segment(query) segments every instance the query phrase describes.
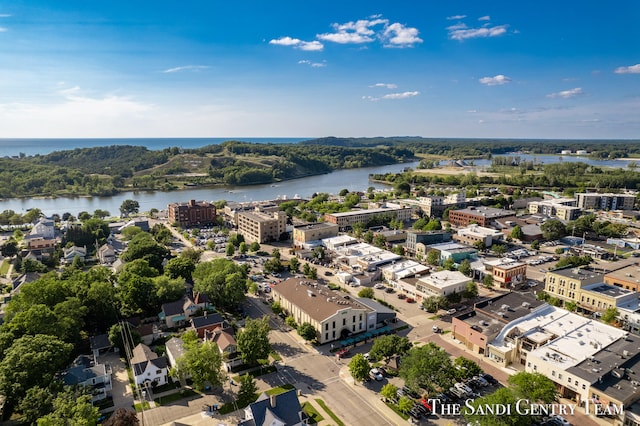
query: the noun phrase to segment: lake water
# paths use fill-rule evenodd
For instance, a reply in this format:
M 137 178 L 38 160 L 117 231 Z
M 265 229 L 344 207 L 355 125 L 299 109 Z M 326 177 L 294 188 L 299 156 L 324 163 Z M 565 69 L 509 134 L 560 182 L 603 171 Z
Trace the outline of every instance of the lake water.
M 211 201 L 223 200 L 240 202 L 266 200 L 281 198 L 309 197 L 316 192 L 324 192 L 336 194 L 342 189 L 353 191 L 366 191 L 369 186 L 376 188 L 386 188 L 383 184 L 369 182 L 369 173 L 397 173 L 408 167 L 416 168 L 418 162 L 357 169 L 340 170 L 327 174 L 280 182 L 276 184 L 271 184 L 244 186 L 223 186 L 212 188 L 196 188 L 167 192 L 158 191 L 126 192 L 108 197 L 72 197 L 11 199 L 0 201 L 0 211 L 11 210 L 21 214 L 32 208 L 40 208 L 46 216 L 50 216 L 55 213 L 61 214 L 68 212 L 76 216 L 83 211 L 92 212 L 98 209 L 107 210 L 113 215 L 119 214 L 119 208 L 124 200 L 131 199 L 138 201 L 140 205 L 140 211 L 149 211 L 152 207 L 161 210 L 166 209 L 167 205 L 174 202 L 185 202 L 191 199 Z
M 419 162 L 409 163 L 359 169 L 339 170 L 328 174 L 281 182 L 273 185 L 269 184 L 246 186 L 221 186 L 213 188 L 195 188 L 169 192 L 156 191 L 140 192 L 126 192 L 108 197 L 73 197 L 16 199 L 0 200 L 0 211 L 11 210 L 23 214 L 30 208 L 40 208 L 46 216 L 68 212 L 75 215 L 83 211 L 92 212 L 97 209 L 107 210 L 113 215 L 118 214 L 120 206 L 125 199 L 133 199 L 139 202 L 141 211 L 149 211 L 152 207 L 162 211 L 171 202 L 186 202 L 191 199 L 211 201 L 223 200 L 243 202 L 281 198 L 309 197 L 316 192 L 336 193 L 345 188 L 351 191 L 364 191 L 370 186 L 379 189 L 387 186 L 369 181 L 369 173 L 397 173 L 408 167 L 415 168 Z M 173 138 L 159 139 L 0 139 L 0 155 L 28 155 L 45 154 L 53 151 L 118 144 L 145 146 L 153 151 L 169 147 L 196 148 L 211 144 L 217 144 L 230 140 L 238 140 L 257 143 L 294 143 L 311 138 Z M 519 156 L 521 160 L 542 163 L 573 162 L 583 162 L 589 165 L 607 167 L 626 167 L 629 160 L 593 160 L 585 157 L 550 155 L 534 155 L 513 153 L 506 156 Z M 477 159 L 472 162 L 479 168 L 491 166 L 491 160 Z

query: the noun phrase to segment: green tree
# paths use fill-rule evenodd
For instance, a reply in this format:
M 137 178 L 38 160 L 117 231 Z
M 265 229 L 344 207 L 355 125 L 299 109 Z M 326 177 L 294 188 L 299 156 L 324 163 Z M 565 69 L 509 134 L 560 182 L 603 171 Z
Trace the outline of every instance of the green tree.
M 480 374 L 483 372 L 481 368 L 477 363 L 462 356 L 454 358 L 453 365 L 455 369 L 455 373 L 456 379 L 461 380 L 467 379 Z
M 92 215 L 86 211 L 83 211 L 78 214 L 78 219 L 82 222 L 84 222 L 92 218 Z
M 131 215 L 139 212 L 139 202 L 134 200 L 126 199 L 128 200 L 124 200 L 120 207 L 120 212 L 122 217 L 127 217 Z
M 207 295 L 214 306 L 221 308 L 233 308 L 245 298 L 247 275 L 246 269 L 232 261 L 224 258 L 218 258 L 208 262 L 199 263 L 196 267 L 193 273 L 194 285 L 194 291 Z
M 111 326 L 108 333 L 109 340 L 111 344 L 119 349 L 119 353 L 126 354 L 125 341 L 127 342 L 128 349 L 131 350 L 141 342 L 141 336 L 137 331 L 131 328 L 128 322 L 122 322 Z
M 490 274 L 486 274 L 483 279 L 483 283 L 486 288 L 493 288 L 494 284 L 493 276 Z
M 377 360 L 388 359 L 395 355 L 404 355 L 411 349 L 412 345 L 407 337 L 403 337 L 393 334 L 389 335 L 381 336 L 375 339 L 369 353 L 372 360 Z
M 285 323 L 289 326 L 294 329 L 297 329 L 298 326 L 293 316 L 290 315 L 285 318 Z
M 162 224 L 158 224 L 154 225 L 150 232 L 153 237 L 158 244 L 164 245 L 168 245 L 172 242 L 173 238 L 173 234 L 167 227 Z
M 546 404 L 550 404 L 558 400 L 558 394 L 554 381 L 539 373 L 519 372 L 509 377 L 508 382 L 513 388 L 515 394 L 521 398 L 526 398 L 532 401 L 541 402 Z
M 237 343 L 237 347 L 243 361 L 247 364 L 252 365 L 256 364 L 259 360 L 263 360 L 267 359 L 271 348 L 268 337 L 270 329 L 269 320 L 266 315 L 260 319 L 254 319 L 247 318 L 244 328 L 239 331 L 236 339 Z
M 177 369 L 179 375 L 190 375 L 194 385 L 199 390 L 204 390 L 207 383 L 214 387 L 221 386 L 226 379 L 226 375 L 221 368 L 222 366 L 222 357 L 216 344 L 210 341 L 206 341 L 202 343 L 198 342 L 190 345 L 185 345 L 186 349 L 184 355 L 177 360 Z
M 22 420 L 27 424 L 35 424 L 38 418 L 42 417 L 53 411 L 54 390 L 36 386 L 28 389 L 25 396 L 20 403 L 18 410 L 22 415 Z
M 234 255 L 236 249 L 233 243 L 229 242 L 228 242 L 226 246 L 226 256 L 228 256 L 230 257 Z
M 350 373 L 356 382 L 365 380 L 369 376 L 370 365 L 368 361 L 364 357 L 362 354 L 356 354 L 351 360 L 348 366 Z
M 501 388 L 492 393 L 468 402 L 474 408 L 464 410 L 464 418 L 471 424 L 479 426 L 530 426 L 533 422 L 533 417 L 528 416 L 508 415 L 486 415 L 478 408 L 489 406 L 508 406 L 515 407 L 518 401 L 517 396 L 508 388 Z
M 129 241 L 138 234 L 142 232 L 143 232 L 141 228 L 137 226 L 129 226 L 124 229 L 121 232 L 122 237 L 127 241 Z
M 404 413 L 407 413 L 413 407 L 414 403 L 414 401 L 409 397 L 405 395 L 402 395 L 398 401 L 398 409 Z
M 241 254 L 246 254 L 248 251 L 248 246 L 245 241 L 241 242 L 239 246 L 239 250 Z
M 193 260 L 187 257 L 179 256 L 168 261 L 165 270 L 165 274 L 173 279 L 181 277 L 188 281 L 191 280 L 193 271 L 195 270 L 196 264 Z
M 37 426 L 79 425 L 93 425 L 97 424 L 99 413 L 98 407 L 93 407 L 91 395 L 79 393 L 69 388 L 63 392 L 60 392 L 53 401 L 53 412 L 37 420 Z
M 140 233 L 133 238 L 129 243 L 126 250 L 121 254 L 121 259 L 126 262 L 130 262 L 137 259 L 143 259 L 147 261 L 151 267 L 156 269 L 158 271 L 162 272 L 163 268 L 162 264 L 165 258 L 169 253 L 166 247 L 159 245 L 149 233 Z
M 467 299 L 472 299 L 478 296 L 478 289 L 477 285 L 473 282 L 469 282 L 466 286 L 464 291 L 463 292 L 463 297 Z
M 185 280 L 181 278 L 172 279 L 165 275 L 161 275 L 152 279 L 155 290 L 155 294 L 157 302 L 160 305 L 178 300 L 184 295 L 185 287 Z
M 440 254 L 438 250 L 433 249 L 428 251 L 427 256 L 427 262 L 431 265 L 436 266 L 440 265 Z
M 385 236 L 381 234 L 376 234 L 373 240 L 373 245 L 375 245 L 377 247 L 382 248 L 386 247 L 387 241 Z
M 535 240 L 531 242 L 531 249 L 536 250 L 538 250 L 540 248 L 540 244 L 539 240 Z
M 372 288 L 366 287 L 364 288 L 362 288 L 358 293 L 358 297 L 364 298 L 368 298 L 372 299 L 374 296 L 374 292 Z
M 244 407 L 255 401 L 258 395 L 257 394 L 258 388 L 255 379 L 250 374 L 245 374 L 239 377 L 239 389 L 237 398 L 238 406 L 240 407 Z
M 10 240 L 6 242 L 1 246 L 0 247 L 0 254 L 5 257 L 12 257 L 16 255 L 19 251 L 18 248 L 18 244 L 16 240 L 12 239 L 10 239 Z
M 373 242 L 374 236 L 373 232 L 369 230 L 366 232 L 365 232 L 363 237 L 364 241 L 370 244 Z
M 550 219 L 542 224 L 540 227 L 542 232 L 543 238 L 546 240 L 556 240 L 561 238 L 567 235 L 565 226 L 560 220 L 556 219 Z
M 392 383 L 388 383 L 382 387 L 380 392 L 383 397 L 384 397 L 386 401 L 391 401 L 396 399 L 397 397 L 397 390 L 398 390 L 397 386 L 393 385 Z
M 443 266 L 443 269 L 451 271 L 454 269 L 455 265 L 455 261 L 454 261 L 453 257 L 448 257 L 443 263 L 442 268 Z
M 566 301 L 565 304 L 565 309 L 566 309 L 571 312 L 576 312 L 578 307 L 577 303 L 574 301 Z
M 413 388 L 422 388 L 433 391 L 439 388 L 447 388 L 450 384 L 453 378 L 453 371 L 451 359 L 445 351 L 432 342 L 420 347 L 415 347 L 410 350 L 407 355 L 403 357 L 400 369 L 399 374 L 405 381 L 407 385 Z
M 464 259 L 460 264 L 457 270 L 467 276 L 471 276 L 472 272 L 471 264 L 469 260 L 468 259 Z
M 430 220 L 429 221 L 423 228 L 423 230 L 428 231 L 440 230 L 442 229 L 442 225 L 440 220 L 435 218 Z
M 501 257 L 506 253 L 507 249 L 505 245 L 501 244 L 493 244 L 491 247 L 491 251 L 497 256 Z
M 510 235 L 513 239 L 518 240 L 522 240 L 524 234 L 520 225 L 515 225 L 517 226 L 514 226 L 510 233 Z
M 257 242 L 252 242 L 249 248 L 251 252 L 256 252 L 260 250 L 260 244 Z
M 317 338 L 317 332 L 315 328 L 312 324 L 306 322 L 297 327 L 297 330 L 298 334 L 306 340 L 311 341 Z
M 422 305 L 425 310 L 426 311 L 430 313 L 435 313 L 437 312 L 439 308 L 438 306 L 437 297 L 433 296 L 431 296 L 424 299 Z
M 124 408 L 118 408 L 103 424 L 103 426 L 139 426 L 140 422 L 135 412 L 131 410 Z
M 281 305 L 278 301 L 274 301 L 270 306 L 274 314 L 275 313 L 277 315 L 283 312 L 283 309 Z
M 611 324 L 617 322 L 617 318 L 619 317 L 619 311 L 614 307 L 610 307 L 606 309 L 601 318 L 604 323 Z
M 295 257 L 294 257 L 290 259 L 289 264 L 289 269 L 291 273 L 297 273 L 299 270 L 300 265 L 300 261 Z
M 38 334 L 34 336 L 27 335 L 16 339 L 6 351 L 0 365 L 0 391 L 6 398 L 5 408 L 9 410 L 13 407 L 17 406 L 26 395 L 28 389 L 37 386 L 47 388 L 52 382 L 56 374 L 69 363 L 73 345 L 64 342 L 54 336 Z

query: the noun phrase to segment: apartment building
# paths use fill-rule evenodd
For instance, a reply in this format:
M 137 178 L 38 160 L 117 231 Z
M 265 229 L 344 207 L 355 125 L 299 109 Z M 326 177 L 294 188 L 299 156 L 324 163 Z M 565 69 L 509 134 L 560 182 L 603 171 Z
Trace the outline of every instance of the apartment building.
M 577 198 L 577 206 L 582 209 L 589 210 L 633 210 L 636 197 L 632 194 L 597 193 L 579 193 L 574 194 Z
M 336 224 L 342 229 L 349 227 L 351 227 L 357 223 L 366 224 L 373 219 L 378 218 L 387 218 L 399 221 L 407 221 L 411 219 L 411 215 L 412 209 L 408 207 L 400 207 L 402 206 L 393 207 L 388 205 L 385 207 L 336 213 L 329 213 L 325 214 L 325 222 Z
M 480 207 L 472 206 L 464 209 L 456 210 L 451 210 L 449 213 L 449 221 L 453 226 L 460 227 L 466 227 L 474 223 L 484 227 L 490 226 L 498 219 L 515 216 L 516 212 L 509 210 L 500 209 L 496 208 L 479 206 Z
M 189 202 L 181 203 L 172 203 L 167 206 L 168 216 L 168 220 L 170 224 L 174 223 L 181 227 L 207 226 L 216 223 L 216 207 L 211 203 L 203 201 L 190 200 Z
M 480 242 L 484 243 L 485 247 L 490 247 L 493 243 L 501 241 L 504 239 L 504 234 L 498 230 L 484 227 L 479 225 L 474 224 L 465 228 L 459 229 L 455 235 L 453 235 L 453 239 L 458 242 L 472 246 L 477 243 Z
M 577 200 L 573 198 L 558 198 L 556 199 L 551 199 L 539 201 L 535 201 L 528 203 L 528 211 L 532 214 L 542 214 L 550 217 L 554 217 L 565 221 L 577 219 L 581 213 L 581 208 L 577 207 Z
M 237 232 L 243 236 L 247 242 L 254 242 L 263 243 L 280 240 L 281 236 L 286 232 L 287 214 L 281 211 L 270 212 L 270 213 L 255 210 L 253 211 L 242 211 L 237 214 Z
M 317 223 L 313 223 L 294 226 L 293 231 L 293 243 L 295 247 L 304 247 L 310 243 L 316 242 L 316 245 L 320 245 L 320 240 L 332 238 L 338 236 L 339 226 L 332 223 L 321 222 Z

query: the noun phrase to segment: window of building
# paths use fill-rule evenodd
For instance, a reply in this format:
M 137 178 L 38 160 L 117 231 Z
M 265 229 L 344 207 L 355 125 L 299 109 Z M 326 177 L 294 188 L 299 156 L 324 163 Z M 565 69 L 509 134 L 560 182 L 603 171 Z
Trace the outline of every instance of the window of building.
M 346 324 L 346 318 L 343 318 L 343 326 L 347 325 Z
M 328 331 L 329 327 L 329 325 L 327 322 L 325 325 L 325 331 Z
M 325 340 L 328 340 L 329 338 L 329 333 L 326 333 L 325 336 Z
M 335 331 L 336 330 L 332 331 L 332 338 L 335 338 Z
M 332 328 L 334 328 L 335 330 L 336 324 L 334 320 L 332 323 Z

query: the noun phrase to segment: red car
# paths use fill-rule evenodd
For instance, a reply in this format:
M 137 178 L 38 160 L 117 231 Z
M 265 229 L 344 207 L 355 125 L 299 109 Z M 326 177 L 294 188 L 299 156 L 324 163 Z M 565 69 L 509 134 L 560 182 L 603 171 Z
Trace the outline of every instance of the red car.
M 406 298 L 406 302 L 409 303 L 415 303 L 415 299 L 411 298 Z

